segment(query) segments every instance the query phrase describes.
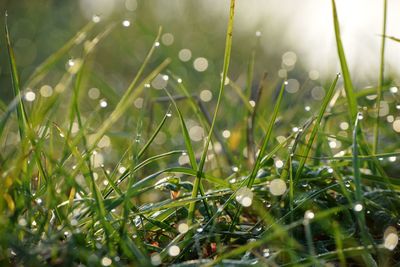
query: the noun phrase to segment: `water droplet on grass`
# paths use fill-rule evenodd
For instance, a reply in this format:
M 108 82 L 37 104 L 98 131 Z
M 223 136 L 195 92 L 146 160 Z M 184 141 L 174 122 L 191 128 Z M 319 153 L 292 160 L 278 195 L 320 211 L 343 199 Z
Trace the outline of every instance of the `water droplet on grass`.
M 271 181 L 269 187 L 270 193 L 275 196 L 279 196 L 284 194 L 287 188 L 286 183 L 281 179 L 275 179 Z
M 123 27 L 129 27 L 131 24 L 132 23 L 128 20 L 123 20 L 122 23 Z
M 203 57 L 199 57 L 194 60 L 193 65 L 194 69 L 199 72 L 204 72 L 208 67 L 208 61 L 207 59 Z
M 111 259 L 107 257 L 103 257 L 101 261 L 101 264 L 104 266 L 110 266 L 112 264 L 112 260 Z
M 222 132 L 222 136 L 227 139 L 228 138 L 231 136 L 231 132 L 229 130 L 225 130 Z
M 157 266 L 161 264 L 162 262 L 161 257 L 159 253 L 156 252 L 152 254 L 151 257 L 151 263 L 153 266 Z
M 30 91 L 29 91 L 25 93 L 25 100 L 29 102 L 33 102 L 36 98 L 36 94 L 34 92 Z
M 103 100 L 100 100 L 99 104 L 101 108 L 106 108 L 108 105 L 107 101 L 105 99 L 101 99 Z
M 353 211 L 359 212 L 363 210 L 363 205 L 359 203 L 357 203 L 358 204 L 355 204 L 353 209 L 355 210 Z
M 384 247 L 388 249 L 389 250 L 394 250 L 398 244 L 399 239 L 396 227 L 390 226 L 385 230 L 384 235 Z
M 171 246 L 168 250 L 168 254 L 173 257 L 178 256 L 180 252 L 180 248 L 178 246 L 175 245 Z
M 304 219 L 309 220 L 310 220 L 314 219 L 315 215 L 313 211 L 309 210 L 307 210 L 304 215 Z
M 248 207 L 252 205 L 253 196 L 254 194 L 250 189 L 246 187 L 243 187 L 239 189 L 236 194 L 236 201 L 244 207 Z
M 390 92 L 394 94 L 398 92 L 398 88 L 396 87 L 391 87 L 390 90 Z
M 183 234 L 187 232 L 188 232 L 189 228 L 188 224 L 184 223 L 180 223 L 178 226 L 178 231 Z
M 278 159 L 279 160 L 275 160 L 275 164 L 276 168 L 282 168 L 284 165 L 283 161 Z
M 43 85 L 40 89 L 40 93 L 42 97 L 50 97 L 53 93 L 53 88 L 51 86 L 47 85 Z
M 96 15 L 93 15 L 92 20 L 94 23 L 99 23 L 101 20 L 100 16 Z

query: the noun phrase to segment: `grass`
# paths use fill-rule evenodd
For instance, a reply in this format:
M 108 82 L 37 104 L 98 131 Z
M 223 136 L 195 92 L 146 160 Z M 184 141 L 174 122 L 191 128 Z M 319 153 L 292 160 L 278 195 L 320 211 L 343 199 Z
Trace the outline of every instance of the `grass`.
M 6 38 L 14 101 L 0 105 L 0 140 L 2 148 L 0 155 L 0 262 L 2 266 L 243 266 L 394 266 L 400 262 L 397 230 L 400 226 L 400 181 L 396 174 L 397 143 L 377 154 L 378 141 L 383 134 L 393 134 L 358 107 L 365 106 L 365 96 L 378 92 L 377 107 L 380 102 L 380 95 L 396 83 L 384 79 L 384 41 L 382 41 L 381 64 L 378 88 L 356 90 L 352 82 L 340 34 L 339 17 L 334 0 L 332 4 L 335 35 L 341 71 L 331 82 L 323 84 L 325 95 L 321 102 L 309 112 L 304 112 L 302 103 L 289 101 L 285 80 L 270 80 L 267 74 L 258 80 L 255 70 L 259 37 L 254 40 L 256 44 L 249 54 L 244 88 L 229 75 L 230 60 L 234 60 L 234 21 L 235 1 L 231 0 L 217 99 L 212 113 L 199 96 L 190 90 L 193 85 L 181 79 L 173 65 L 175 59 L 160 47 L 161 27 L 148 46 L 148 51 L 132 76 L 132 80 L 121 95 L 95 71 L 96 53 L 101 52 L 101 45 L 117 27 L 114 23 L 102 29 L 92 21 L 35 69 L 26 81 L 19 81 L 18 60 L 14 55 L 12 39 L 6 22 Z M 33 88 L 46 83 L 53 70 L 62 62 L 68 62 L 67 70 L 54 85 L 52 95 L 44 96 Z M 224 121 L 233 121 L 236 126 L 228 140 L 220 135 Z M 91 83 L 95 83 L 103 99 L 97 99 L 95 104 L 87 97 Z M 67 59 L 70 49 L 82 51 L 80 59 Z M 157 95 L 151 87 L 160 79 L 166 83 Z M 193 129 L 194 119 L 203 130 L 199 139 Z M 293 117 L 298 120 L 296 130 L 291 129 Z M 36 93 L 34 101 L 28 101 L 32 90 Z M 386 39 L 386 15 L 382 39 Z M 239 100 L 230 104 L 231 94 Z M 339 132 L 337 125 L 347 124 Z M 343 81 L 345 96 L 340 88 Z

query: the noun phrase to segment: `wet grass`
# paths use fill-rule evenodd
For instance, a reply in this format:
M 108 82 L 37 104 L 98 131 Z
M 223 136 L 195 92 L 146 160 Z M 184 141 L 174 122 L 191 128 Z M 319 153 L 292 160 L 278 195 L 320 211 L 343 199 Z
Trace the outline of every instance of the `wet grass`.
M 156 34 L 142 63 L 132 75 L 133 79 L 121 95 L 93 71 L 98 46 L 116 28 L 115 23 L 99 31 L 95 22 L 88 24 L 61 48 L 38 66 L 27 81 L 20 82 L 10 34 L 6 27 L 6 37 L 14 100 L 8 104 L 0 103 L 0 140 L 2 147 L 0 154 L 0 262 L 2 266 L 179 266 L 394 266 L 400 262 L 397 231 L 400 226 L 400 179 L 396 176 L 397 142 L 377 151 L 379 134 L 388 132 L 379 121 L 379 111 L 375 108 L 365 109 L 365 97 L 378 92 L 376 108 L 383 99 L 379 96 L 394 86 L 393 82 L 384 80 L 384 40 L 381 52 L 381 67 L 377 89 L 356 89 L 352 82 L 340 36 L 339 15 L 332 0 L 333 19 L 341 74 L 332 74 L 332 79 L 324 85 L 324 97 L 317 107 L 305 113 L 303 103 L 289 103 L 286 80 L 269 80 L 266 74 L 258 81 L 254 75 L 258 38 L 253 49 L 249 49 L 249 61 L 246 68 L 247 79 L 243 88 L 228 77 L 232 48 L 235 1 L 231 0 L 222 67 L 217 100 L 213 109 L 209 109 L 171 67 L 172 57 L 160 57 L 162 29 Z M 47 95 L 31 89 L 45 83 L 53 68 L 66 60 L 67 70 Z M 102 98 L 93 106 L 88 98 L 89 83 L 95 83 Z M 222 137 L 220 133 L 221 121 L 234 121 L 237 129 Z M 156 79 L 164 80 L 162 96 L 154 97 L 152 86 Z M 194 119 L 203 131 L 200 144 L 192 128 Z M 67 59 L 70 49 L 81 49 L 81 59 Z M 230 103 L 226 93 L 237 96 L 239 102 Z M 290 120 L 294 115 L 299 121 L 294 129 Z M 241 116 L 228 116 L 237 110 L 242 109 Z M 368 131 L 375 128 L 372 138 Z M 386 38 L 385 25 L 382 38 Z

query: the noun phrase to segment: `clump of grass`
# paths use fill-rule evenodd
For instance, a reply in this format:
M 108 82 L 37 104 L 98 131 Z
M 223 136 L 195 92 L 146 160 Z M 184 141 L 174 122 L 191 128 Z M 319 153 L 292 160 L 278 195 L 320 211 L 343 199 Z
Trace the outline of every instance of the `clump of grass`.
M 265 75 L 254 97 L 252 84 L 257 82 L 254 74 L 255 50 L 251 51 L 247 72 L 246 93 L 232 80 L 226 83 L 232 47 L 235 1 L 231 0 L 227 33 L 217 102 L 212 116 L 198 98 L 169 66 L 170 57 L 151 61 L 159 49 L 160 29 L 143 61 L 123 95 L 119 96 L 109 85 L 91 70 L 98 44 L 114 30 L 115 24 L 96 34 L 96 24 L 90 23 L 34 71 L 30 78 L 21 85 L 10 35 L 6 25 L 6 35 L 12 82 L 15 99 L 9 106 L 1 105 L 0 141 L 2 145 L 0 156 L 0 262 L 2 266 L 41 266 L 46 265 L 69 266 L 196 266 L 200 265 L 241 266 L 331 266 L 394 266 L 400 259 L 397 230 L 400 226 L 400 179 L 386 175 L 385 159 L 399 156 L 399 152 L 376 154 L 376 149 L 371 153 L 363 127 L 372 124 L 358 109 L 357 102 L 372 91 L 356 91 L 352 84 L 341 40 L 337 10 L 333 1 L 333 15 L 338 53 L 347 97 L 342 99 L 336 85 L 342 80 L 339 74 L 328 84 L 325 96 L 318 111 L 302 119 L 302 127 L 277 140 L 278 132 L 287 129 L 281 125 L 293 107 L 285 101 L 285 81 L 273 81 L 269 87 Z M 238 155 L 232 143 L 223 143 L 218 131 L 219 109 L 231 105 L 224 98 L 224 86 L 231 86 L 240 99 L 245 110 L 241 118 L 222 118 L 240 121 L 245 136 L 242 147 L 248 155 Z M 27 98 L 28 89 L 45 82 L 52 68 L 66 59 L 68 51 L 73 48 L 82 50 L 82 57 L 71 64 L 54 88 L 53 95 L 32 101 Z M 204 145 L 199 147 L 192 143 L 187 117 L 192 113 L 207 132 Z M 108 97 L 90 110 L 86 110 L 88 81 L 96 82 L 101 94 Z M 168 82 L 162 98 L 155 98 L 147 88 L 160 75 Z M 182 141 L 162 146 L 155 141 L 166 131 L 171 131 L 170 139 Z M 344 119 L 349 127 L 348 134 L 338 134 L 332 128 Z M 341 141 L 343 148 L 338 155 L 329 144 L 331 138 Z M 131 107 L 140 96 L 143 107 L 139 112 Z M 379 92 L 389 89 L 384 86 L 382 68 L 380 78 Z M 85 45 L 75 40 L 83 35 L 86 39 Z M 377 128 L 377 121 L 373 120 L 372 126 Z

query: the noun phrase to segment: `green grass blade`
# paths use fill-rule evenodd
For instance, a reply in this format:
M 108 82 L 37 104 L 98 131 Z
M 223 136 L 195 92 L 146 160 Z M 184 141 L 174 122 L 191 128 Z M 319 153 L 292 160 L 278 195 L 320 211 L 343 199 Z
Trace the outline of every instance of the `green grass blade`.
M 235 0 L 231 0 L 230 5 L 230 12 L 227 32 L 226 35 L 225 49 L 222 76 L 220 82 L 219 92 L 217 102 L 212 121 L 209 131 L 202 154 L 200 160 L 194 185 L 192 193 L 192 198 L 195 198 L 197 195 L 200 187 L 201 179 L 206 158 L 208 150 L 209 145 L 211 141 L 211 138 L 215 124 L 218 112 L 221 102 L 225 86 L 225 79 L 226 79 L 229 67 L 231 50 L 232 42 L 233 28 L 234 16 L 235 4 Z M 195 205 L 196 204 L 192 203 L 189 208 L 189 221 L 191 222 L 193 219 Z
M 144 154 L 147 149 L 152 143 L 162 128 L 166 121 L 169 116 L 169 110 L 164 116 L 160 123 L 159 124 L 156 129 L 150 137 L 148 141 L 145 144 L 140 150 L 138 153 L 137 158 L 140 159 Z
M 186 126 L 184 119 L 180 110 L 171 94 L 166 90 L 165 91 L 173 104 L 178 114 L 180 122 L 185 145 L 189 159 L 191 166 L 193 169 L 197 169 L 197 164 L 194 151 L 191 143 L 189 133 Z
M 276 120 L 281 103 L 286 83 L 287 82 L 283 82 L 281 86 L 279 94 L 275 104 L 272 116 L 268 125 L 266 134 L 263 139 L 262 144 L 251 173 L 248 179 L 247 187 L 252 188 L 254 181 L 259 170 L 260 169 L 262 160 L 266 151 L 267 146 L 269 142 Z M 230 229 L 233 230 L 235 225 L 236 224 L 242 209 L 242 206 L 240 206 L 237 211 L 234 219 L 231 225 L 230 224 Z
M 361 231 L 362 242 L 365 247 L 370 244 L 374 245 L 371 237 L 368 232 L 366 224 L 365 213 L 365 205 L 363 199 L 360 170 L 360 163 L 358 157 L 358 145 L 357 138 L 359 129 L 358 124 L 359 126 L 359 117 L 358 115 L 354 123 L 353 136 L 353 161 L 352 159 L 354 176 L 355 192 L 355 205 L 356 205 L 362 205 L 361 210 L 357 210 L 355 206 L 354 209 L 355 215 L 357 219 L 359 227 L 360 227 Z M 376 262 L 373 259 L 371 255 L 367 249 L 363 255 L 363 259 L 368 266 L 377 266 Z
M 5 24 L 6 40 L 8 52 L 9 60 L 11 71 L 12 81 L 12 85 L 14 96 L 18 100 L 17 109 L 17 114 L 19 130 L 21 140 L 24 140 L 27 132 L 27 121 L 25 109 L 22 99 L 20 84 L 14 52 L 12 47 L 10 35 L 8 27 L 7 18 L 8 16 L 6 12 L 5 20 Z
M 250 188 L 253 186 L 254 180 L 257 174 L 257 173 L 261 166 L 261 162 L 263 158 L 267 148 L 276 120 L 282 100 L 286 82 L 284 82 L 281 87 L 280 90 L 271 118 L 268 125 L 266 134 L 263 139 L 259 154 L 258 155 L 248 181 L 247 187 Z
M 383 16 L 382 37 L 381 44 L 380 59 L 379 82 L 377 89 L 377 97 L 375 107 L 377 109 L 376 114 L 376 120 L 374 126 L 374 136 L 372 149 L 372 153 L 376 155 L 378 147 L 379 139 L 379 134 L 380 112 L 380 107 L 382 95 L 382 90 L 384 82 L 384 78 L 385 56 L 385 48 L 386 38 L 383 36 L 386 36 L 386 32 L 387 10 L 387 0 L 383 0 Z
M 78 32 L 58 50 L 49 56 L 43 63 L 38 66 L 28 79 L 26 83 L 26 88 L 30 87 L 31 88 L 38 84 L 37 83 L 41 81 L 51 68 L 67 54 L 70 49 L 79 43 L 78 41 L 92 30 L 95 24 L 96 23 L 90 22 L 86 25 Z
M 341 74 L 337 74 L 336 78 L 335 78 L 330 87 L 324 99 L 316 119 L 309 138 L 307 141 L 305 149 L 301 152 L 301 157 L 297 171 L 295 176 L 294 183 L 297 183 L 300 177 L 307 158 L 311 149 L 314 140 L 318 132 L 319 127 L 326 109 L 335 90 L 337 82 Z
M 349 107 L 350 117 L 353 122 L 356 117 L 357 113 L 357 104 L 353 86 L 345 55 L 340 33 L 340 29 L 337 11 L 336 7 L 335 0 L 332 0 L 333 18 L 335 35 L 338 55 L 339 57 L 344 83 L 348 105 Z

